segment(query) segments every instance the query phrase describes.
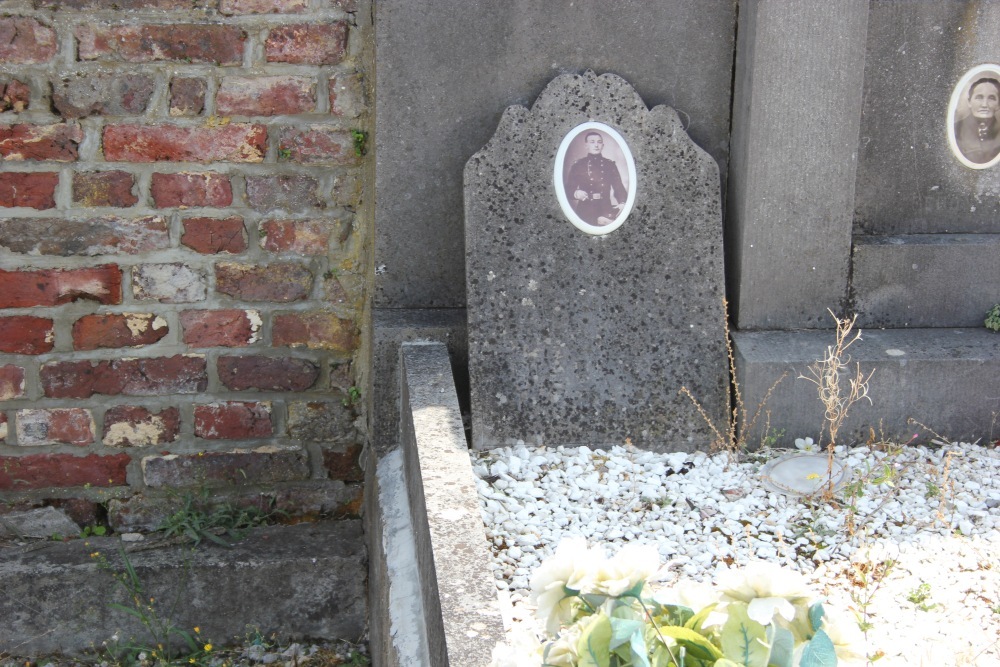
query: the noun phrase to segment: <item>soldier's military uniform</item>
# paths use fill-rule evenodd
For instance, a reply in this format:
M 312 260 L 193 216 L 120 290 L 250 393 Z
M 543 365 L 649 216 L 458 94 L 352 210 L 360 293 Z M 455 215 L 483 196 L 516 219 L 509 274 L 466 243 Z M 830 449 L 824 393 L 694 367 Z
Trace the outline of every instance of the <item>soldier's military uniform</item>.
M 624 204 L 627 197 L 627 193 L 622 183 L 619 171 L 614 161 L 601 155 L 590 154 L 576 161 L 570 169 L 566 185 L 567 194 L 577 214 L 587 223 L 598 226 L 602 224 L 597 219 L 602 216 L 613 220 L 620 212 L 612 207 L 611 194 L 614 193 L 615 198 L 619 204 Z M 583 200 L 576 199 L 575 194 L 578 189 L 587 193 L 587 198 Z

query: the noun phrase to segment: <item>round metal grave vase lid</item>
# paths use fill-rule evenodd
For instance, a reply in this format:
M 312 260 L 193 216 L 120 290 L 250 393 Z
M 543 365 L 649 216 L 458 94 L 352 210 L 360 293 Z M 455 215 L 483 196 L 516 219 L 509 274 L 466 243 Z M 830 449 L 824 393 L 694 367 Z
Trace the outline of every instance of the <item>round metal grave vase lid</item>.
M 792 495 L 807 496 L 822 490 L 830 479 L 829 470 L 829 460 L 827 454 L 791 453 L 778 458 L 770 462 L 763 468 L 762 475 L 764 486 L 769 490 Z M 850 479 L 850 468 L 834 458 L 832 472 L 833 491 L 840 488 Z

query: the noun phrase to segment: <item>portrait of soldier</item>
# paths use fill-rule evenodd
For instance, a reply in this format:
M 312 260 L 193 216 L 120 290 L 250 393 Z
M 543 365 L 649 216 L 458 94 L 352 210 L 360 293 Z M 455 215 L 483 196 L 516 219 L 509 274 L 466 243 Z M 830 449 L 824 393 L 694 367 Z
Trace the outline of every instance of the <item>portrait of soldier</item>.
M 586 154 L 574 162 L 565 176 L 565 190 L 577 215 L 588 224 L 596 226 L 610 225 L 621 213 L 627 199 L 628 193 L 622 181 L 621 174 L 615 161 L 603 155 L 604 149 L 604 137 L 599 131 L 588 131 L 584 137 Z
M 968 114 L 957 119 L 954 126 L 955 139 L 959 150 L 970 162 L 981 164 L 988 163 L 1000 154 L 1000 123 L 997 119 L 997 112 L 1000 107 L 1000 79 L 988 76 L 975 80 L 970 86 L 965 103 Z

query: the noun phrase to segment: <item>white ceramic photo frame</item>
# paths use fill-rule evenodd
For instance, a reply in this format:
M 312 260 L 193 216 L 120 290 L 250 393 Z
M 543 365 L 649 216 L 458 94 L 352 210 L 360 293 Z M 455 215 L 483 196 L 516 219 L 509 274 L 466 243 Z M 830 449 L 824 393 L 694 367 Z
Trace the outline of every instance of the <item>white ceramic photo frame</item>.
M 974 169 L 986 169 L 1000 163 L 1000 64 L 984 64 L 972 68 L 959 80 L 952 93 L 946 118 L 946 129 L 950 150 L 964 166 Z
M 617 229 L 627 220 L 636 200 L 637 182 L 634 158 L 624 138 L 614 129 L 603 123 L 591 121 L 576 126 L 563 138 L 555 158 L 553 181 L 558 201 L 565 216 L 578 229 L 590 235 L 605 235 Z

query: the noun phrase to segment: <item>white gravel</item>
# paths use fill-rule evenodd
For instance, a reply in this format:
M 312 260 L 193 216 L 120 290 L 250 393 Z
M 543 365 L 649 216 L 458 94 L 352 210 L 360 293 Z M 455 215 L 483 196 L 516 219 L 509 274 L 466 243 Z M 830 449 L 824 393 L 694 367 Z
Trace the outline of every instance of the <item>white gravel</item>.
M 885 654 L 876 665 L 1000 665 L 1000 449 L 993 445 L 940 443 L 927 446 L 838 448 L 837 458 L 853 470 L 854 501 L 842 490 L 829 502 L 768 491 L 761 482 L 761 469 L 769 459 L 787 452 L 767 449 L 734 464 L 727 454 L 658 454 L 625 447 L 602 450 L 516 446 L 478 454 L 474 460 L 484 522 L 494 552 L 493 567 L 499 589 L 509 591 L 515 620 L 530 618 L 528 591 L 531 573 L 564 536 L 580 536 L 613 552 L 627 541 L 656 544 L 665 567 L 659 575 L 666 586 L 681 578 L 710 582 L 721 570 L 761 558 L 802 572 L 827 603 L 851 609 L 866 626 L 867 655 Z

